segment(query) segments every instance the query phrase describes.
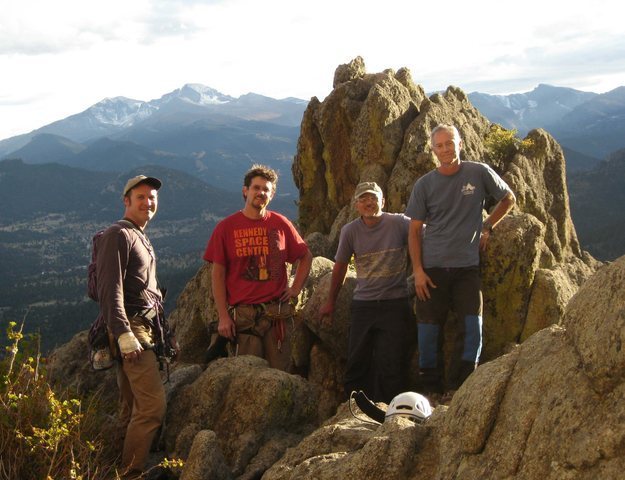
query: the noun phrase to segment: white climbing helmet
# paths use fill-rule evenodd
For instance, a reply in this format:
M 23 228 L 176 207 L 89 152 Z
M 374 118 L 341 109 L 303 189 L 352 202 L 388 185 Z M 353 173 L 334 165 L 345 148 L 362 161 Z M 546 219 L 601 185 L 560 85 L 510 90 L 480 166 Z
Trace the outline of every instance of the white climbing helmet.
M 432 410 L 428 400 L 423 395 L 413 392 L 404 392 L 394 397 L 389 405 L 385 415 L 385 419 L 395 415 L 403 416 L 416 422 L 420 422 L 431 416 Z

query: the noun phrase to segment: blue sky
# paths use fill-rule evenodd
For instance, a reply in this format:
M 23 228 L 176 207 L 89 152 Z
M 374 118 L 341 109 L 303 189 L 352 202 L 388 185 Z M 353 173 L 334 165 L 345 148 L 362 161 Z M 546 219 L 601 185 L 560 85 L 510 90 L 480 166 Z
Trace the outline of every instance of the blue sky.
M 415 0 L 162 0 L 0 0 L 0 139 L 26 132 L 78 112 L 107 97 L 123 96 L 143 100 L 155 99 L 187 83 L 202 83 L 234 97 L 250 92 L 276 97 L 323 98 L 331 91 L 334 69 L 358 55 L 363 57 L 369 72 L 408 67 L 415 82 L 432 92 L 454 84 L 467 92 L 477 91 L 496 94 L 530 91 L 540 82 L 601 93 L 625 84 L 625 38 L 620 3 L 615 0 L 573 1 L 527 0 L 516 4 L 489 0 L 430 2 Z

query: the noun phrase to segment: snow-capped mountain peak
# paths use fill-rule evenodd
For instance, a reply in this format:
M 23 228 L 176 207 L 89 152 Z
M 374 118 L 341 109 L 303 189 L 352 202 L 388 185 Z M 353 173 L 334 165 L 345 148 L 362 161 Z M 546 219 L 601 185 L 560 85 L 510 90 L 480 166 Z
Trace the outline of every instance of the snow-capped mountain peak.
M 128 127 L 152 115 L 158 108 L 145 102 L 124 97 L 114 97 L 112 98 L 106 98 L 87 109 L 86 113 L 90 114 L 93 118 L 102 124 L 123 127 Z
M 169 93 L 162 96 L 159 100 L 151 102 L 152 103 L 164 104 L 174 100 L 179 100 L 188 103 L 202 106 L 213 105 L 218 105 L 228 103 L 233 100 L 233 98 L 214 89 L 200 84 L 186 84 L 181 88 L 177 89 Z

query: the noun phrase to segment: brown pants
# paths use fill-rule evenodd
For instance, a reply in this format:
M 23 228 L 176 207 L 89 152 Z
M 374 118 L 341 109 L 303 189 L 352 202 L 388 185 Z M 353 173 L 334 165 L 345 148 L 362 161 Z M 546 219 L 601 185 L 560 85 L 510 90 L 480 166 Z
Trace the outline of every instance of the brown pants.
M 241 305 L 230 309 L 237 329 L 237 355 L 253 355 L 266 359 L 270 367 L 289 372 L 294 368 L 291 356 L 291 335 L 293 328 L 293 321 L 292 310 L 290 304 L 268 304 L 265 308 L 249 305 Z
M 164 417 L 166 408 L 166 397 L 159 370 L 158 362 L 155 353 L 151 350 L 144 350 L 135 363 L 124 362 L 117 368 L 117 381 L 120 391 L 121 406 L 120 421 L 125 425 L 127 424 L 122 453 L 122 469 L 143 471 L 154 437 L 160 426 Z M 141 329 L 140 323 L 133 318 L 131 322 L 131 327 L 136 337 L 142 341 L 147 333 L 136 331 Z

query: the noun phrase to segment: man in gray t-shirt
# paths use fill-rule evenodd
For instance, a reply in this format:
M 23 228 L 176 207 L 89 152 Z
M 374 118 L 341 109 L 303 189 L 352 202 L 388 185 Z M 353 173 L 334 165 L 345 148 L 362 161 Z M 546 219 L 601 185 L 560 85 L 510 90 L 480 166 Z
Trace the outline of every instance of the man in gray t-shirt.
M 482 343 L 482 299 L 479 274 L 479 251 L 485 249 L 494 226 L 509 212 L 515 202 L 515 196 L 506 183 L 486 164 L 460 160 L 461 139 L 457 129 L 450 125 L 439 125 L 431 133 L 431 146 L 440 163 L 439 167 L 420 178 L 414 185 L 406 212 L 411 219 L 409 242 L 417 298 L 419 361 L 422 390 L 438 394 L 446 390 L 453 393 L 475 368 L 479 359 Z M 451 370 L 445 375 L 441 352 L 442 340 L 441 330 L 452 307 L 456 314 L 463 333 L 452 356 Z M 489 196 L 498 202 L 486 220 L 482 222 L 482 211 Z
M 336 254 L 328 300 L 320 311 L 322 317 L 331 321 L 337 296 L 344 282 L 350 260 L 354 255 L 357 277 L 357 282 L 351 306 L 351 317 L 347 363 L 344 384 L 346 395 L 361 389 L 371 400 L 389 403 L 393 397 L 404 391 L 407 366 L 408 333 L 414 320 L 409 302 L 406 275 L 408 254 L 407 245 L 410 219 L 402 214 L 383 213 L 384 199 L 380 188 L 375 182 L 364 182 L 357 186 L 354 197 L 354 206 L 361 216 L 341 229 L 338 249 Z

